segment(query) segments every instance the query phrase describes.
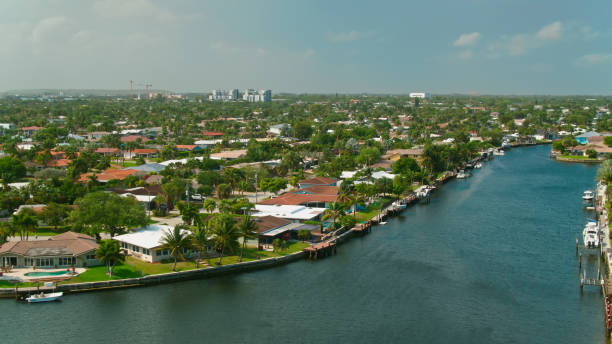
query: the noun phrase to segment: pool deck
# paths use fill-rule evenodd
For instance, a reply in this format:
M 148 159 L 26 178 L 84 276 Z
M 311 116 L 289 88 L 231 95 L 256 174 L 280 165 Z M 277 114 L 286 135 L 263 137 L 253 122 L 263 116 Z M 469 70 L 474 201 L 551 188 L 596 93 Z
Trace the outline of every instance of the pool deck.
M 52 276 L 26 276 L 27 273 L 36 272 L 47 272 L 47 273 L 59 271 L 66 271 L 66 268 L 62 269 L 43 269 L 21 268 L 17 268 L 8 273 L 3 273 L 3 277 L 0 277 L 1 278 L 6 280 L 12 277 L 20 279 L 26 282 L 33 280 L 38 279 L 45 277 L 54 277 Z M 66 276 L 72 276 L 79 275 L 87 270 L 84 268 L 75 268 L 75 274 L 73 275 L 71 274 Z M 58 276 L 65 276 L 63 275 L 55 275 Z

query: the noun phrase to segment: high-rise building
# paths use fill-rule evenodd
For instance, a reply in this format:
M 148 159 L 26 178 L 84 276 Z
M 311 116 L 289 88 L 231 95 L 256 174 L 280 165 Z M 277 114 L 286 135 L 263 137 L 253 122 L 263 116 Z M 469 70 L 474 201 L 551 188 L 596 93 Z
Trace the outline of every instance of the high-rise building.
M 243 95 L 243 100 L 250 102 L 270 102 L 271 100 L 271 90 L 262 90 L 256 91 L 253 89 L 246 89 Z

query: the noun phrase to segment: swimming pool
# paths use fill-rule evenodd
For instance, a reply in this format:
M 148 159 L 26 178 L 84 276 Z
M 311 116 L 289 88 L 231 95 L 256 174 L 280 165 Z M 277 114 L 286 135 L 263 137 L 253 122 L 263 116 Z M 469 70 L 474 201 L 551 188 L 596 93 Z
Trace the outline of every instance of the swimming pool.
M 54 276 L 58 276 L 67 274 L 68 272 L 64 270 L 59 270 L 61 271 L 37 272 L 33 272 L 25 273 L 24 276 L 31 277 L 35 277 Z

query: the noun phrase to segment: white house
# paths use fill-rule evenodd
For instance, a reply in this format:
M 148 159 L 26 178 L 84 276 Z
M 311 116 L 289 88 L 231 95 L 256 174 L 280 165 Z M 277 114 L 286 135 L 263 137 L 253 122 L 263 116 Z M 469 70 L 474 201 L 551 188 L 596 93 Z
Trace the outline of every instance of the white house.
M 163 238 L 174 228 L 164 225 L 153 224 L 134 232 L 117 236 L 113 239 L 119 241 L 121 248 L 129 255 L 140 260 L 152 263 L 171 258 L 170 250 L 162 248 Z M 188 256 L 192 253 L 185 251 L 182 255 Z M 186 230 L 182 231 L 187 234 Z
M 268 205 L 256 204 L 252 216 L 257 217 L 270 216 L 297 221 L 319 220 L 326 209 L 324 208 L 313 208 L 300 205 Z

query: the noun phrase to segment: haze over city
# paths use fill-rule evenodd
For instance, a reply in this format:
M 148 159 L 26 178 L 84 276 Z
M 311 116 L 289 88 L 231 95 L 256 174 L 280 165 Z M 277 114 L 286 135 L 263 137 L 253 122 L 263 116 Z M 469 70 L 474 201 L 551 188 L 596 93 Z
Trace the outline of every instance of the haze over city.
M 152 83 L 154 88 L 185 92 L 206 92 L 215 88 L 267 88 L 276 92 L 343 93 L 406 93 L 420 90 L 435 93 L 526 94 L 609 94 L 612 74 L 612 27 L 609 23 L 612 3 L 608 1 L 440 1 L 426 2 L 384 1 L 380 2 L 348 1 L 245 1 L 225 2 L 126 0 L 58 1 L 3 1 L 0 7 L 0 60 L 3 70 L 0 80 L 0 91 L 45 88 L 127 89 L 129 79 Z

